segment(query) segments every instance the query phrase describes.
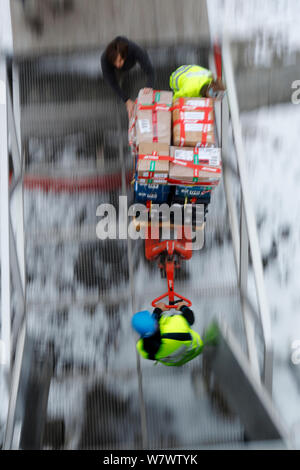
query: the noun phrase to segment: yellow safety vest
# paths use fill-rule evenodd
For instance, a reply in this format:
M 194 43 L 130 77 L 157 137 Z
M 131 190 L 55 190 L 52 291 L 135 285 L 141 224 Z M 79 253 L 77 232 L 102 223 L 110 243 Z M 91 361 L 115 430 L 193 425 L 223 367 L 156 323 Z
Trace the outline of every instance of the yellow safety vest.
M 211 71 L 203 67 L 196 65 L 183 65 L 175 70 L 170 77 L 170 88 L 173 90 L 175 99 L 181 97 L 201 97 L 201 90 L 203 86 L 209 84 L 213 80 L 213 76 Z
M 162 337 L 161 341 L 161 345 L 155 356 L 155 360 L 169 366 L 180 366 L 184 364 L 200 354 L 203 348 L 203 342 L 199 334 L 191 329 L 189 324 L 185 318 L 181 315 L 174 315 L 170 316 L 162 315 L 159 321 L 160 332 Z M 189 333 L 192 339 L 185 341 L 180 341 L 175 339 L 165 338 L 162 336 L 169 333 Z M 148 354 L 143 347 L 143 339 L 140 339 L 137 344 L 137 349 L 141 356 L 148 359 Z

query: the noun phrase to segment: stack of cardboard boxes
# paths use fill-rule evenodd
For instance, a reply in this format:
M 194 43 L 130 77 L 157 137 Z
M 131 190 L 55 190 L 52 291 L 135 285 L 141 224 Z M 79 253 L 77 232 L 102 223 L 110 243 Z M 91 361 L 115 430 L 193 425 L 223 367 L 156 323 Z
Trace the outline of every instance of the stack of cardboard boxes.
M 136 101 L 135 114 L 130 124 L 129 133 L 129 139 L 135 159 L 135 184 L 136 200 L 143 202 L 147 200 L 157 201 L 158 203 L 167 202 L 170 192 L 170 186 L 175 186 L 175 193 L 173 187 L 173 195 L 185 201 L 199 201 L 205 196 L 206 200 L 211 190 L 218 185 L 222 172 L 220 149 L 215 147 L 214 117 L 213 100 L 205 98 L 179 98 L 173 101 L 172 92 L 154 90 L 149 93 L 141 90 Z
M 171 112 L 173 93 L 168 91 L 160 91 L 154 90 L 149 93 L 141 90 L 136 101 L 135 113 L 129 128 L 129 139 L 134 157 L 135 171 L 135 190 L 136 200 L 143 203 L 149 200 L 153 202 L 161 203 L 167 202 L 170 192 L 170 187 L 168 183 L 170 160 L 171 128 L 171 123 L 172 117 Z

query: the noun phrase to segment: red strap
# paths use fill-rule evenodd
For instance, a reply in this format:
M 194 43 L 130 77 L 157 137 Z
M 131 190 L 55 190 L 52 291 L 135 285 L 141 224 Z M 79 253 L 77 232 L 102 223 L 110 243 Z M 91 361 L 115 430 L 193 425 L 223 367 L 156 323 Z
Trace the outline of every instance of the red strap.
M 138 156 L 138 160 L 167 160 L 169 161 L 174 157 L 166 156 L 157 155 L 157 152 L 153 152 L 151 156 L 151 154 L 139 154 Z
M 158 111 L 171 111 L 171 109 L 172 109 L 170 105 L 163 103 L 153 103 L 151 104 L 140 104 L 138 105 L 138 109 L 144 111 L 144 110 L 155 109 Z
M 180 143 L 179 143 L 181 147 L 184 147 L 185 143 L 185 122 L 182 120 L 178 120 L 174 122 L 173 127 L 177 124 L 179 123 L 180 127 Z
M 156 143 L 158 142 L 158 138 L 157 121 L 157 111 L 155 108 L 152 112 L 152 119 L 153 137 L 153 142 Z
M 156 154 L 158 153 L 154 151 L 152 155 L 147 154 L 139 154 L 138 156 L 138 160 L 156 160 L 169 161 L 180 166 L 191 168 L 195 170 L 202 171 L 204 171 L 215 174 L 219 174 L 221 173 L 221 169 L 217 167 L 213 167 L 209 166 L 196 164 L 190 161 L 187 161 L 183 160 L 170 156 L 161 156 Z
M 216 167 L 212 167 L 208 166 L 195 164 L 189 161 L 185 161 L 173 158 L 172 160 L 171 160 L 173 164 L 175 164 L 186 167 L 191 168 L 197 171 L 205 171 L 210 173 L 219 174 L 221 173 L 221 169 Z
M 145 105 L 139 104 L 138 106 L 138 110 L 151 110 L 155 109 L 157 111 L 171 111 L 172 108 L 169 105 L 161 103 L 154 103 L 152 104 L 143 104 Z
M 167 182 L 170 184 L 173 184 L 178 185 L 178 184 L 186 186 L 199 186 L 212 187 L 217 186 L 219 183 L 219 181 L 213 181 L 205 182 L 205 181 L 198 183 L 200 182 L 188 182 L 183 180 L 171 178 L 167 178 Z
M 207 141 L 208 124 L 207 123 L 203 125 L 203 129 L 201 137 L 201 143 L 202 145 L 206 145 Z

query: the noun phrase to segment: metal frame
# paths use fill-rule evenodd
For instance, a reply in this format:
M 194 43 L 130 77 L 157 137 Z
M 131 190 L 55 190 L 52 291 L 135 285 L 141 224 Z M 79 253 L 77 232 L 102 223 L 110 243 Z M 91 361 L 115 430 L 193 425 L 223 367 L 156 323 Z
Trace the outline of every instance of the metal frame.
M 0 85 L 1 89 L 0 120 L 0 157 L 1 161 L 0 182 L 0 195 L 1 241 L 1 336 L 5 349 L 5 357 L 4 372 L 7 378 L 9 377 L 11 362 L 11 304 L 10 263 L 10 238 L 9 191 L 9 169 L 8 146 L 8 123 L 7 119 L 8 111 L 8 88 L 5 57 L 0 57 Z
M 1 223 L 1 337 L 6 349 L 6 360 L 4 366 L 4 370 L 9 396 L 9 402 L 6 431 L 13 430 L 17 390 L 19 386 L 19 374 L 17 373 L 24 344 L 25 320 L 25 276 L 24 231 L 23 202 L 22 171 L 23 165 L 20 147 L 20 139 L 14 117 L 14 112 L 7 72 L 7 60 L 3 55 L 0 59 L 0 74 L 1 86 L 4 90 L 3 99 L 0 109 L 0 147 L 1 169 L 0 175 Z M 16 311 L 13 319 L 12 314 L 11 296 L 12 292 L 11 279 L 14 290 L 17 295 Z M 11 448 L 13 437 L 13 433 L 6 432 L 4 448 Z M 10 187 L 9 183 L 10 178 L 9 171 L 9 159 L 11 153 L 13 168 L 12 183 Z M 17 112 L 18 103 L 16 100 L 14 108 Z M 13 362 L 16 367 L 13 373 Z
M 272 392 L 273 352 L 270 313 L 265 288 L 262 262 L 254 211 L 252 206 L 246 167 L 246 158 L 244 148 L 239 114 L 239 110 L 230 43 L 227 37 L 224 37 L 222 45 L 223 77 L 226 84 L 227 92 L 223 100 L 221 114 L 222 149 L 224 165 L 224 185 L 228 208 L 239 287 L 241 293 L 242 305 L 248 350 L 248 356 L 252 369 L 256 375 L 260 376 L 255 333 L 255 321 L 259 320 L 263 334 L 264 348 L 264 359 L 262 375 L 262 382 L 271 396 Z M 231 124 L 233 136 L 241 195 L 240 208 L 240 225 L 236 206 L 232 192 L 232 169 L 227 161 L 229 154 L 229 124 Z M 248 294 L 249 249 L 251 254 L 256 290 L 257 303 L 259 312 L 257 316 L 253 314 L 253 309 L 249 307 Z

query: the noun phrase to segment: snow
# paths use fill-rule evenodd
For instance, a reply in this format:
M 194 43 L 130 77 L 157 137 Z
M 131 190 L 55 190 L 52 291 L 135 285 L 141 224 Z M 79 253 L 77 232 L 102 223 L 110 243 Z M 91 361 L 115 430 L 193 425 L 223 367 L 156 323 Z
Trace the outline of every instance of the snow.
M 298 0 L 227 0 L 211 0 L 207 1 L 211 33 L 213 38 L 218 37 L 224 33 L 228 34 L 232 39 L 251 39 L 257 36 L 269 37 L 277 38 L 278 41 L 285 41 L 290 51 L 294 49 L 299 49 L 300 43 L 299 25 L 298 21 L 300 13 L 300 4 Z
M 300 131 L 299 106 L 287 103 L 257 110 L 243 114 L 241 119 L 248 166 L 248 177 L 251 182 L 252 198 L 259 227 L 259 239 L 263 258 L 267 264 L 264 271 L 267 293 L 271 309 L 275 359 L 274 384 L 274 397 L 290 428 L 300 422 L 299 391 L 297 389 L 297 375 L 300 379 L 300 365 L 291 366 L 292 342 L 300 339 L 300 295 L 299 282 L 300 248 L 299 242 L 300 238 L 300 188 L 298 182 L 300 174 L 300 165 L 298 143 Z
M 12 29 L 10 13 L 10 0 L 1 0 L 1 5 L 0 28 L 0 53 L 7 53 L 7 54 L 12 52 L 13 45 L 12 36 Z
M 296 54 L 299 54 L 300 46 L 300 38 L 298 20 L 300 13 L 300 2 L 297 0 L 246 0 L 209 0 L 207 3 L 210 23 L 211 37 L 214 40 L 222 41 L 223 36 L 229 37 L 233 40 L 243 41 L 247 41 L 248 45 L 245 52 L 249 66 L 253 65 L 263 67 L 270 67 L 274 64 L 282 63 L 287 65 L 295 63 Z

